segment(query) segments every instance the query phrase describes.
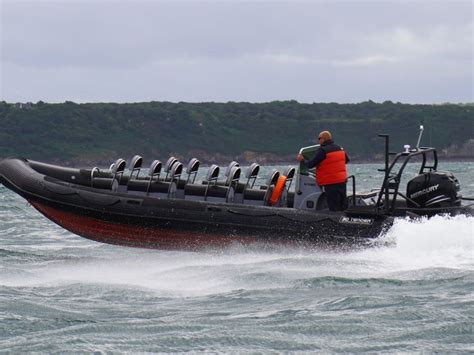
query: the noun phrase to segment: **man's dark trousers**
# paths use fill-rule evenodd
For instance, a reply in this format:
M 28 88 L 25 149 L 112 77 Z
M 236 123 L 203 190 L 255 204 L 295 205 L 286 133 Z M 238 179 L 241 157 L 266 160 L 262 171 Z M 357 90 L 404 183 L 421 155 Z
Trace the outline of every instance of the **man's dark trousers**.
M 324 189 L 326 196 L 327 203 L 330 211 L 342 211 L 346 209 L 346 183 L 341 183 L 339 184 L 324 185 Z

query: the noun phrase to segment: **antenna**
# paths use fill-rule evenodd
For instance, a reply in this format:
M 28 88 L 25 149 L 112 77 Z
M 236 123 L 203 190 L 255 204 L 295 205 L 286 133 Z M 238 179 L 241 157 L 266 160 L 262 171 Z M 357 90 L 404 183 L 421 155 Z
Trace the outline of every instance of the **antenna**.
M 416 150 L 419 150 L 419 146 L 423 132 L 424 128 L 423 125 L 420 125 L 420 131 L 418 139 L 416 146 Z

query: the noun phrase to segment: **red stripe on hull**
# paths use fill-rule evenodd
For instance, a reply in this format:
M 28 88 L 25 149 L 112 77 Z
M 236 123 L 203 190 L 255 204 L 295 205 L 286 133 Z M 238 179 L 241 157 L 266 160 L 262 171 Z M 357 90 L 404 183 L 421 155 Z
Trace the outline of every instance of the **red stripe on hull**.
M 239 237 L 210 234 L 205 234 L 188 231 L 182 231 L 154 228 L 147 228 L 109 222 L 59 210 L 41 203 L 30 201 L 31 205 L 50 220 L 77 235 L 96 241 L 104 243 L 149 248 L 164 249 L 195 250 L 210 247 L 216 247 L 220 248 L 228 246 L 236 242 L 245 244 L 259 242 L 256 238 Z

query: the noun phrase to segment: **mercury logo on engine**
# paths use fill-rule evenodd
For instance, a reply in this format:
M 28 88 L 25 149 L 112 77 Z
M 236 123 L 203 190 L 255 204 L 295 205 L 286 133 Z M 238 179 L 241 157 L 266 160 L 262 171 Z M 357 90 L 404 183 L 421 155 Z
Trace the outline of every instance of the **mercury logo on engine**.
M 422 190 L 416 192 L 410 195 L 410 198 L 415 198 L 429 193 L 437 190 L 439 186 L 439 184 L 438 184 L 426 188 Z
M 346 217 L 341 217 L 339 222 L 341 223 L 350 224 L 358 224 L 369 225 L 373 224 L 373 219 L 367 218 Z

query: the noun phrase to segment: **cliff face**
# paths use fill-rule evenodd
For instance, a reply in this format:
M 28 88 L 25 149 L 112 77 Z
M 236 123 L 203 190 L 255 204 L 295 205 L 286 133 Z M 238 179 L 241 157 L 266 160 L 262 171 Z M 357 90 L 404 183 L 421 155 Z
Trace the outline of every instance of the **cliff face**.
M 453 158 L 470 159 L 474 160 L 474 138 L 468 140 L 461 144 L 451 144 L 450 146 L 443 149 L 439 152 L 439 156 L 445 158 Z

